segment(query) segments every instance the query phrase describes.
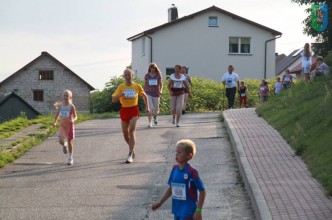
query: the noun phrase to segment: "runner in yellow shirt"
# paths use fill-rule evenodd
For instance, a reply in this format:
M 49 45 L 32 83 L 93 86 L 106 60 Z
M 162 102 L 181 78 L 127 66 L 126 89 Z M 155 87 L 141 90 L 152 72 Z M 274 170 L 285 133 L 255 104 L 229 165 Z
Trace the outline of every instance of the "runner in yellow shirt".
M 125 83 L 119 85 L 115 92 L 112 95 L 112 102 L 114 103 L 120 101 L 121 105 L 120 113 L 121 123 L 124 138 L 126 142 L 129 146 L 129 153 L 127 158 L 126 163 L 132 163 L 135 156 L 136 131 L 137 121 L 139 117 L 138 99 L 138 95 L 142 96 L 146 107 L 146 112 L 149 113 L 149 106 L 147 101 L 147 97 L 142 87 L 138 84 L 133 81 L 133 74 L 132 70 L 128 68 L 124 70 L 123 76 L 125 80 Z

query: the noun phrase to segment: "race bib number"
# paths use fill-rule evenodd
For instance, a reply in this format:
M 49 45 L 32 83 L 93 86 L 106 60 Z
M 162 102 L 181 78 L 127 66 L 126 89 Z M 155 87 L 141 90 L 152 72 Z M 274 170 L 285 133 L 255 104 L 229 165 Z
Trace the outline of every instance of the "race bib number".
M 265 89 L 265 87 L 260 87 L 260 91 L 264 91 Z
M 125 94 L 125 98 L 135 98 L 136 96 L 136 91 L 133 89 L 126 89 L 128 90 L 124 90 Z
M 245 97 L 247 95 L 245 93 L 241 93 L 241 97 Z
M 173 87 L 176 88 L 183 88 L 183 84 L 182 81 L 174 81 L 174 83 Z
M 150 79 L 149 81 L 149 85 L 152 86 L 156 86 L 158 82 L 157 83 L 157 79 Z
M 61 118 L 62 117 L 69 117 L 70 113 L 69 110 L 61 110 L 59 114 Z
M 229 86 L 233 85 L 232 84 L 232 78 L 227 78 L 226 80 L 226 84 Z
M 172 189 L 172 197 L 173 199 L 182 200 L 186 200 L 186 195 L 185 184 L 176 183 L 172 183 L 171 187 Z

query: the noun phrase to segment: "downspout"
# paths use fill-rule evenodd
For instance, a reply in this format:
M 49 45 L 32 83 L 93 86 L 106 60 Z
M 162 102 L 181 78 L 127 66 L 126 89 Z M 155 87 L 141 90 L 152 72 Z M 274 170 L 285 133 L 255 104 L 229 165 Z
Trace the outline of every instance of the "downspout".
M 152 37 L 151 37 L 147 35 L 146 34 L 145 32 L 143 36 L 145 36 L 149 38 L 150 40 L 150 62 L 151 64 L 153 59 L 152 54 Z
M 280 35 L 276 37 L 265 41 L 265 47 L 264 62 L 264 77 L 262 78 L 266 79 L 266 75 L 267 63 L 266 64 L 267 60 L 267 43 L 271 41 L 275 40 L 281 37 L 283 35 Z

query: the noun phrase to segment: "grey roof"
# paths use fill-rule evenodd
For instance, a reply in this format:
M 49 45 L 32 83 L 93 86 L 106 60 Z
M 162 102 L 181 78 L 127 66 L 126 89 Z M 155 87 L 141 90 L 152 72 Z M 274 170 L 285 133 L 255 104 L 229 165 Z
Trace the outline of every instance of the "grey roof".
M 185 20 L 191 19 L 198 15 L 202 14 L 208 11 L 217 11 L 221 13 L 229 16 L 233 18 L 234 19 L 239 20 L 244 22 L 262 29 L 271 32 L 271 34 L 275 36 L 280 35 L 282 35 L 282 33 L 273 29 L 267 27 L 247 19 L 234 14 L 224 10 L 215 6 L 211 6 L 211 7 L 183 17 L 164 24 L 148 30 L 142 32 L 131 37 L 127 38 L 127 40 L 131 41 L 139 38 L 145 35 L 151 34 L 161 29 L 166 28 L 172 25 L 176 24 Z
M 275 74 L 278 75 L 280 74 L 287 68 L 297 60 L 298 60 L 301 55 L 299 52 L 303 49 L 296 49 L 285 58 L 280 61 L 281 62 L 276 63 L 276 70 Z
M 281 54 L 282 55 L 278 55 L 276 58 L 276 64 L 277 64 L 283 60 L 283 59 L 287 57 L 285 54 Z
M 80 80 L 84 82 L 83 83 L 87 85 L 87 86 L 90 90 L 91 91 L 96 89 L 93 87 L 76 74 L 71 70 L 59 61 L 54 57 L 47 52 L 43 51 L 45 52 L 42 52 L 40 56 L 39 56 L 23 67 L 5 79 L 1 82 L 0 81 L 0 86 L 5 82 L 16 75 L 23 70 L 24 70 L 30 66 L 39 59 L 44 56 L 46 56 L 48 57 L 55 62 L 64 67 L 65 70 L 69 71 L 69 73 L 70 73 Z
M 32 110 L 35 114 L 40 115 L 42 114 L 39 112 L 34 108 L 27 102 L 17 94 L 14 92 L 10 92 L 8 93 L 7 93 L 1 97 L 0 98 L 0 106 L 4 104 L 5 104 L 5 103 L 9 98 L 13 97 L 18 99 L 19 100 Z

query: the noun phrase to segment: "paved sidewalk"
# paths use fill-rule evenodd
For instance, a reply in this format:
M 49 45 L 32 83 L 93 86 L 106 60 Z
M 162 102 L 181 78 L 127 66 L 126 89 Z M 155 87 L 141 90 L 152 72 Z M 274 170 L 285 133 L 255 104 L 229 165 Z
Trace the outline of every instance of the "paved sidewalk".
M 257 116 L 254 108 L 247 109 L 235 109 L 224 111 L 223 113 L 228 131 L 235 150 L 236 157 L 248 192 L 255 210 L 256 219 L 288 219 L 295 220 L 332 219 L 332 199 L 326 196 L 322 187 L 311 175 L 302 159 L 294 154 L 294 152 L 284 139 L 280 135 L 277 131 L 267 124 L 265 120 Z

